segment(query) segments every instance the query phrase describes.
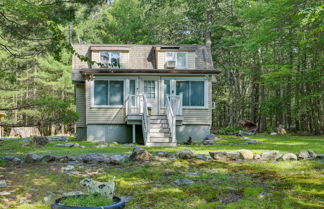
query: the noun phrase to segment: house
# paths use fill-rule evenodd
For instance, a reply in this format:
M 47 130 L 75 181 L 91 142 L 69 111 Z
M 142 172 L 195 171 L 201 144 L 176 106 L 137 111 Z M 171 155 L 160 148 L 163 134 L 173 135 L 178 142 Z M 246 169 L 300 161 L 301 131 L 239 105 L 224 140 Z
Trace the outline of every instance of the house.
M 76 138 L 92 141 L 101 141 L 125 143 L 143 143 L 148 146 L 175 146 L 177 142 L 186 142 L 190 136 L 193 141 L 203 140 L 209 133 L 212 121 L 212 82 L 218 71 L 213 68 L 210 47 L 202 45 L 116 45 L 91 44 L 87 45 L 74 45 L 74 48 L 79 55 L 87 57 L 95 63 L 82 61 L 74 54 L 72 64 L 72 80 L 75 86 L 75 92 L 76 108 L 80 115 L 79 119 L 76 124 Z

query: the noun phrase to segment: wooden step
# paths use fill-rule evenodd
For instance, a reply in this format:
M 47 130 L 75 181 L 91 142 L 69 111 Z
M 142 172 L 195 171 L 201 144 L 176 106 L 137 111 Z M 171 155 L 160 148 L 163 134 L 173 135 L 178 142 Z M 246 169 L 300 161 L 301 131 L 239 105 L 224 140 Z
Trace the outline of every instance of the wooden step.
M 152 123 L 154 124 L 150 124 L 150 128 L 152 129 L 161 128 L 169 128 L 169 125 L 166 123 Z
M 151 137 L 171 137 L 171 134 L 169 132 L 165 133 L 155 133 L 157 132 L 153 133 L 151 131 L 150 136 Z
M 171 142 L 171 138 L 167 137 L 150 137 L 150 142 L 153 143 L 162 143 Z
M 170 129 L 168 128 L 151 128 L 150 131 L 152 133 L 170 133 Z
M 152 123 L 167 123 L 169 122 L 165 119 L 151 119 L 150 122 L 150 123 L 154 124 Z

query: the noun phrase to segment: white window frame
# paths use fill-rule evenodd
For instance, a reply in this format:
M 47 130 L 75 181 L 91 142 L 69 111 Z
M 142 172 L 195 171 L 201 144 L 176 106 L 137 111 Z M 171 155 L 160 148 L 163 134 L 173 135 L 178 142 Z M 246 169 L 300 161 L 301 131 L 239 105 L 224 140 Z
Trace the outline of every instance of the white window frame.
M 204 83 L 204 106 L 183 106 L 184 109 L 207 109 L 209 108 L 208 104 L 209 98 L 209 93 L 208 95 L 209 90 L 208 88 L 209 83 L 208 78 L 204 77 L 191 77 L 193 78 L 185 77 L 161 77 L 161 84 L 162 88 L 161 89 L 161 98 L 160 103 L 162 108 L 165 108 L 164 103 L 164 93 L 163 89 L 164 85 L 164 80 L 170 80 L 170 95 L 174 90 L 174 95 L 176 95 L 176 82 L 179 81 L 203 81 Z
M 167 63 L 169 61 L 175 61 L 175 68 L 178 69 L 188 69 L 188 52 L 183 51 L 177 52 L 172 51 L 168 52 L 165 52 L 165 62 Z M 177 59 L 177 54 L 180 53 L 184 53 L 186 58 L 186 61 L 185 66 L 186 67 L 182 68 L 177 67 L 178 60 Z M 175 60 L 171 59 L 173 60 L 168 59 L 167 53 L 172 53 L 174 58 L 175 58 Z
M 128 95 L 129 95 L 129 81 L 131 80 L 135 80 L 135 89 L 137 94 L 138 82 L 138 77 L 126 77 L 128 78 L 122 77 L 108 77 L 104 76 L 106 77 L 96 77 L 92 80 L 90 82 L 90 100 L 91 102 L 90 107 L 93 108 L 120 108 L 125 107 L 125 103 Z M 95 105 L 94 100 L 94 82 L 95 80 L 116 81 L 123 81 L 124 83 L 123 90 L 123 96 L 124 102 L 123 100 L 123 105 Z
M 104 53 L 109 53 L 109 55 L 108 66 L 104 66 L 104 67 L 113 68 L 120 68 L 121 55 L 120 51 L 112 51 L 106 50 L 104 51 L 100 51 L 99 54 L 99 59 L 101 64 L 104 64 L 101 59 L 101 54 Z M 111 63 L 112 53 L 118 53 L 118 66 L 109 66 Z

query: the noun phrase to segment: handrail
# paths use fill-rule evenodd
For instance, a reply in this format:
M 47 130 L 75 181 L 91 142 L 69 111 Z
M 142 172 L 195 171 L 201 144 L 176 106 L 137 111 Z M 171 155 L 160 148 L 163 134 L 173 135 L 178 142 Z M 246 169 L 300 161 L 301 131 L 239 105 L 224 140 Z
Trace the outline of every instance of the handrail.
M 168 122 L 170 129 L 172 140 L 173 143 L 177 142 L 176 141 L 176 117 L 174 113 L 173 109 L 171 105 L 170 98 L 168 95 L 166 101 L 167 101 L 166 108 L 166 113 L 168 121 Z
M 143 101 L 142 105 L 143 104 L 142 108 L 143 112 L 143 118 L 142 123 L 144 139 L 145 144 L 149 143 L 150 141 L 150 117 L 148 112 L 148 108 L 147 101 L 145 95 L 142 95 Z

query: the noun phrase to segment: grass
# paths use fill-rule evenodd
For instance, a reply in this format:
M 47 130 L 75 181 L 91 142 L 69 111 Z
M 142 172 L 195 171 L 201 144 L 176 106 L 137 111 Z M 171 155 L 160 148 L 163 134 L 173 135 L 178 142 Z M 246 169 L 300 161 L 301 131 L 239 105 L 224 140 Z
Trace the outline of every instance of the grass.
M 192 160 L 176 160 L 156 161 L 141 163 L 127 162 L 123 165 L 113 166 L 109 165 L 76 165 L 75 170 L 79 173 L 72 175 L 68 175 L 61 172 L 60 168 L 67 165 L 60 163 L 42 163 L 29 165 L 25 164 L 17 167 L 3 164 L 0 168 L 0 179 L 7 179 L 8 187 L 4 190 L 12 193 L 8 196 L 0 196 L 0 208 L 21 209 L 50 209 L 49 202 L 44 202 L 44 197 L 51 196 L 52 200 L 61 196 L 64 192 L 77 191 L 85 191 L 78 182 L 87 176 L 102 182 L 114 180 L 117 184 L 116 196 L 134 196 L 133 200 L 127 203 L 127 208 L 166 208 L 170 209 L 191 208 L 197 209 L 216 208 L 305 208 L 324 208 L 324 167 L 323 160 L 284 162 L 267 162 L 263 163 L 247 162 L 220 162 L 212 161 L 208 162 Z M 288 152 L 297 153 L 301 150 L 311 149 L 318 153 L 324 152 L 324 136 L 314 136 L 272 136 L 258 135 L 249 137 L 263 142 L 262 144 L 248 145 L 240 145 L 243 141 L 240 137 L 224 136 L 215 146 L 203 146 L 199 144 L 190 146 L 182 146 L 167 148 L 146 148 L 153 153 L 163 150 L 173 153 L 182 149 L 189 149 L 197 153 L 202 153 L 206 154 L 210 151 L 248 149 L 255 153 L 271 150 L 278 150 L 284 153 Z M 78 156 L 87 153 L 96 153 L 113 154 L 130 153 L 133 148 L 121 146 L 102 148 L 95 148 L 93 143 L 87 142 L 79 142 L 87 148 L 61 148 L 55 147 L 56 143 L 52 143 L 42 148 L 21 147 L 22 142 L 8 142 L 0 144 L 1 155 L 19 155 L 28 153 L 64 155 L 66 154 Z M 193 180 L 195 184 L 180 186 L 175 184 L 175 180 L 184 178 Z M 258 197 L 262 191 L 268 193 L 262 198 Z
M 80 196 L 72 196 L 64 198 L 60 203 L 61 205 L 68 206 L 90 207 L 99 206 L 105 206 L 110 205 L 114 202 L 113 201 L 112 199 L 106 199 L 108 198 L 100 195 L 82 195 Z

